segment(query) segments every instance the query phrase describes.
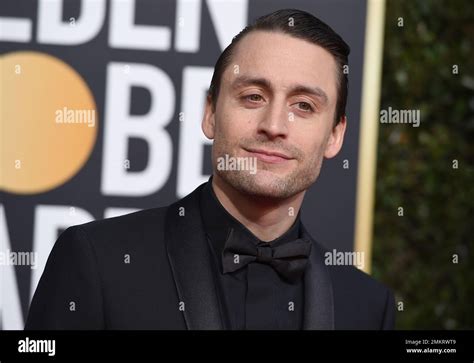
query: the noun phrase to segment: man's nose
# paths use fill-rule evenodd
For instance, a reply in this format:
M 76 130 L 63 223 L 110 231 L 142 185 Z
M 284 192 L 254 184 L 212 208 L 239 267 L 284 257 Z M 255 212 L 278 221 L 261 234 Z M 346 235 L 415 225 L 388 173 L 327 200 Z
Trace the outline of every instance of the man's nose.
M 273 139 L 279 137 L 285 138 L 288 134 L 288 125 L 290 117 L 288 110 L 284 101 L 275 101 L 270 104 L 265 113 L 262 114 L 262 118 L 258 125 L 258 130 L 257 130 L 259 134 L 265 134 L 269 139 Z

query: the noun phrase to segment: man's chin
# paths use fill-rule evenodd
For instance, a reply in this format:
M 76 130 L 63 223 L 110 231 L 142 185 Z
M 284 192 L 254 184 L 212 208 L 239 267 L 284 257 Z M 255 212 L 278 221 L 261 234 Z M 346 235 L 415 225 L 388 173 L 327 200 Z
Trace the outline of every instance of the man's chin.
M 272 199 L 285 199 L 292 196 L 298 192 L 293 189 L 290 176 L 281 176 L 272 172 L 259 170 L 256 174 L 247 173 L 224 173 L 221 177 L 235 189 L 244 194 L 259 198 Z

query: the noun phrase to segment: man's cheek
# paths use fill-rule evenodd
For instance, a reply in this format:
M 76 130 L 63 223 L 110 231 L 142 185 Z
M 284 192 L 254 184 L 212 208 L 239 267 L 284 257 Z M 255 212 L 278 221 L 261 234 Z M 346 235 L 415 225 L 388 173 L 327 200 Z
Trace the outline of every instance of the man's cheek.
M 240 139 L 245 135 L 245 131 L 246 127 L 243 125 L 237 123 L 233 123 L 228 125 L 228 126 L 225 130 L 227 137 L 231 143 L 239 143 Z
M 300 150 L 304 154 L 302 155 L 304 159 L 308 163 L 316 165 L 319 163 L 319 160 L 322 156 L 323 149 L 320 144 L 316 145 L 312 145 L 307 148 L 302 147 Z

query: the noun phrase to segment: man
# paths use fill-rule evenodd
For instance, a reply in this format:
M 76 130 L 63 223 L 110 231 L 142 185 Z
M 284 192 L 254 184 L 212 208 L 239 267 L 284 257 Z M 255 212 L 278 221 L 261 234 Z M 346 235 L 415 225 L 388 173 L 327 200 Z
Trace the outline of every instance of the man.
M 60 237 L 53 248 L 30 308 L 26 329 L 369 329 L 392 329 L 394 324 L 394 298 L 389 290 L 353 266 L 327 266 L 324 262 L 324 250 L 307 232 L 301 222 L 299 211 L 306 191 L 318 177 L 323 158 L 333 158 L 342 146 L 346 124 L 347 76 L 341 71 L 348 61 L 349 47 L 331 28 L 306 12 L 291 9 L 277 11 L 259 19 L 236 36 L 217 61 L 206 104 L 202 125 L 204 135 L 214 140 L 212 149 L 213 177 L 189 195 L 168 207 L 157 208 L 68 228 Z

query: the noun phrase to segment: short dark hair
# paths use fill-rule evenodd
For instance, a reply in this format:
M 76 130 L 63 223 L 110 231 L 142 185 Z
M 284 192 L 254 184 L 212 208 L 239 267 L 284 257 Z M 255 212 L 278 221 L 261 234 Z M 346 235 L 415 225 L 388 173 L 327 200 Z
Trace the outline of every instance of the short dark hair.
M 256 20 L 253 24 L 246 27 L 237 35 L 221 54 L 216 63 L 208 94 L 211 100 L 213 109 L 215 109 L 220 87 L 222 75 L 229 64 L 236 44 L 246 35 L 251 32 L 259 30 L 264 31 L 279 32 L 308 41 L 322 47 L 334 57 L 338 68 L 337 100 L 335 114 L 335 125 L 340 122 L 341 117 L 345 116 L 345 112 L 348 90 L 348 80 L 347 73 L 343 71 L 343 67 L 348 64 L 348 56 L 350 52 L 350 48 L 344 40 L 330 27 L 319 19 L 307 12 L 295 9 L 282 9 L 261 17 Z

